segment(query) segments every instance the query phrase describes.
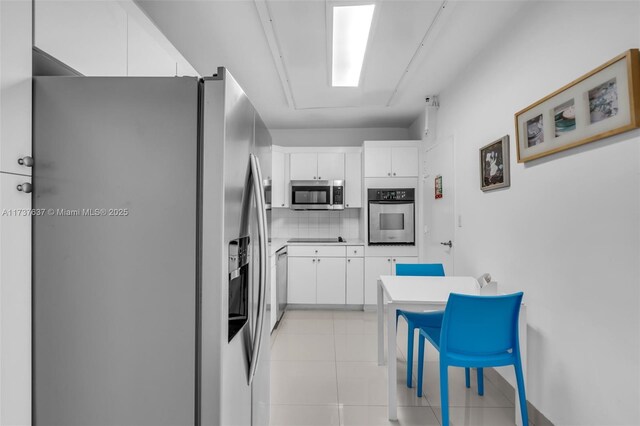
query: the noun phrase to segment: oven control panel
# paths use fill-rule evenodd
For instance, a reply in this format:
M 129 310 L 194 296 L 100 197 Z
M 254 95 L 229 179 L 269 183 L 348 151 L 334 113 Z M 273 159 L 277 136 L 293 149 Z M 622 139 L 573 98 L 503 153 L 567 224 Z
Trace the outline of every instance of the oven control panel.
M 399 189 L 368 189 L 368 201 L 414 201 L 415 197 L 415 188 L 401 188 Z

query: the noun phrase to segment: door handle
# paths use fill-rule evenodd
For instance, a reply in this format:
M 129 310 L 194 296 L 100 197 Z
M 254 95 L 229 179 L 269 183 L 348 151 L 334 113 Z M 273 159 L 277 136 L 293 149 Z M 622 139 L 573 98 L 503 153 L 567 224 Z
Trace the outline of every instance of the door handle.
M 441 242 L 440 244 L 445 246 L 449 246 L 447 247 L 452 248 L 453 245 L 451 240 L 447 241 L 449 242 Z
M 259 261 L 259 280 L 258 303 L 258 309 L 252 345 L 252 352 L 249 366 L 248 385 L 251 385 L 256 371 L 260 353 L 264 323 L 264 313 L 266 306 L 266 266 L 267 244 L 268 237 L 267 232 L 267 224 L 263 182 L 259 162 L 257 158 L 254 154 L 250 154 L 250 166 L 253 184 L 254 195 L 258 211 Z

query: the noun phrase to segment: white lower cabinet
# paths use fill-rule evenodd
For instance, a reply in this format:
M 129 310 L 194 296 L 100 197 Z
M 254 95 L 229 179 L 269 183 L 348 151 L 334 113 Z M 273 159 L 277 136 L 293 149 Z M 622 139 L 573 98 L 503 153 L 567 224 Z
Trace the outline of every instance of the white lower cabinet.
M 365 260 L 364 305 L 372 305 L 377 303 L 377 281 L 381 275 L 395 275 L 395 264 L 407 264 L 418 263 L 418 257 L 393 257 L 366 257 Z
M 316 303 L 321 304 L 345 304 L 346 265 L 345 258 L 317 258 L 316 267 L 317 271 L 316 292 L 317 296 Z
M 316 304 L 316 259 L 309 257 L 288 257 L 288 282 L 287 303 L 292 304 Z
M 22 425 L 31 424 L 31 248 L 31 230 L 32 218 L 30 214 L 32 203 L 31 194 L 27 192 L 31 183 L 31 177 L 4 173 L 0 173 L 0 233 L 2 237 L 0 251 L 0 357 L 2 369 L 0 377 L 0 403 L 2 410 L 0 417 L 0 425 Z M 22 191 L 17 189 L 20 184 Z
M 289 253 L 288 264 L 288 283 L 287 304 L 315 304 L 328 305 L 363 304 L 364 296 L 364 260 L 362 256 L 363 246 L 301 246 L 293 245 L 288 248 Z
M 364 302 L 364 258 L 360 257 L 355 258 L 348 258 L 346 266 L 346 304 L 355 304 L 362 305 Z

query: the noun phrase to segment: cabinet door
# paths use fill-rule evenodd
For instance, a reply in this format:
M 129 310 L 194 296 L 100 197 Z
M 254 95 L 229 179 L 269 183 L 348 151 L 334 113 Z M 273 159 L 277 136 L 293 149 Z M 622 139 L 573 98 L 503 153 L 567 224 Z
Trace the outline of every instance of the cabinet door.
M 392 275 L 396 274 L 395 270 L 397 264 L 414 264 L 418 263 L 418 257 L 395 257 L 393 258 L 392 259 Z
M 364 161 L 365 177 L 387 177 L 391 176 L 391 148 L 385 147 L 381 148 L 377 147 L 372 147 L 370 148 L 366 148 L 364 152 Z
M 346 268 L 346 304 L 364 304 L 364 258 L 360 257 L 358 258 L 348 258 Z
M 127 76 L 127 50 L 128 46 L 127 33 L 127 13 L 118 2 L 104 1 L 36 1 L 34 17 L 35 21 L 35 30 L 34 45 L 86 76 Z
M 274 151 L 272 153 L 272 208 L 288 207 L 286 200 L 287 189 L 285 183 L 285 158 L 286 154 L 282 152 Z
M 362 192 L 362 168 L 361 153 L 347 153 L 345 156 L 345 206 L 347 208 L 361 208 L 363 195 Z
M 316 304 L 316 258 L 288 257 L 288 283 L 287 302 L 293 304 Z
M 418 177 L 418 149 L 415 147 L 394 147 L 391 154 L 392 162 L 392 177 Z
M 177 64 L 175 60 L 155 38 L 147 31 L 132 17 L 128 15 L 127 20 L 127 76 L 167 76 L 172 77 L 176 75 L 177 71 Z
M 340 258 L 317 258 L 317 304 L 345 304 L 346 259 L 344 257 Z
M 365 257 L 365 271 L 364 294 L 364 304 L 372 305 L 377 303 L 377 281 L 381 275 L 392 275 L 391 261 L 391 257 Z
M 31 247 L 31 216 L 27 213 L 31 206 L 31 194 L 18 191 L 17 186 L 26 183 L 31 183 L 31 177 L 0 173 L 0 235 L 2 235 L 0 254 L 0 291 L 2 295 L 0 299 L 0 322 L 1 326 L 0 355 L 2 370 L 0 386 L 2 390 L 0 403 L 2 407 L 0 424 L 6 425 L 31 424 Z
M 317 153 L 292 153 L 290 156 L 290 180 L 314 180 L 318 179 L 317 169 L 318 164 L 317 162 L 318 158 Z
M 345 157 L 343 153 L 318 153 L 317 155 L 318 179 L 323 180 L 345 180 Z
M 31 156 L 32 148 L 32 112 L 32 1 L 0 1 L 0 8 L 0 117 L 0 170 L 6 172 L 31 175 L 31 168 L 18 164 L 18 159 L 27 156 Z

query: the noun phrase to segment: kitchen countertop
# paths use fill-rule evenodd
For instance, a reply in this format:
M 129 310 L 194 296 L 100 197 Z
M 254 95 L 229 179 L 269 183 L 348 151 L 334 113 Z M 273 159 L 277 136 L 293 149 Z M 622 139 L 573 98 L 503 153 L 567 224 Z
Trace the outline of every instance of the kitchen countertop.
M 363 246 L 365 241 L 357 239 L 348 240 L 344 242 L 326 242 L 322 243 L 316 242 L 302 242 L 288 243 L 287 240 L 289 239 L 281 239 L 275 238 L 271 240 L 269 254 L 273 255 L 284 246 L 289 246 L 293 245 L 300 246 Z

